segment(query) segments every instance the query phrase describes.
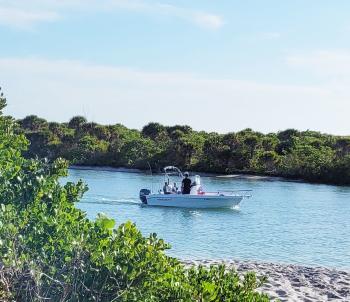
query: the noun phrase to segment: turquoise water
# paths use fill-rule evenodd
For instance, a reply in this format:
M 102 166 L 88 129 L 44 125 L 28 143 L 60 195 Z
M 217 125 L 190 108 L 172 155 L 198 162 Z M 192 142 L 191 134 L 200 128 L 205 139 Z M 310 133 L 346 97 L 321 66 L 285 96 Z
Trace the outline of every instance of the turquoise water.
M 129 220 L 134 221 L 144 234 L 155 232 L 172 245 L 172 249 L 167 253 L 173 256 L 189 259 L 207 258 L 212 259 L 245 259 L 309 265 L 319 265 L 346 269 L 350 269 L 350 188 L 324 185 L 319 185 L 296 182 L 257 180 L 238 180 L 213 177 L 202 177 L 203 185 L 208 191 L 218 189 L 252 189 L 253 197 L 243 201 L 239 210 L 195 210 L 141 206 L 138 199 L 138 193 L 141 188 L 149 188 L 163 179 L 161 176 L 154 176 L 138 173 L 92 170 L 74 170 L 69 171 L 69 180 L 83 179 L 89 185 L 89 190 L 85 195 L 79 207 L 87 212 L 89 217 L 94 218 L 99 212 L 103 212 L 114 218 L 119 223 Z

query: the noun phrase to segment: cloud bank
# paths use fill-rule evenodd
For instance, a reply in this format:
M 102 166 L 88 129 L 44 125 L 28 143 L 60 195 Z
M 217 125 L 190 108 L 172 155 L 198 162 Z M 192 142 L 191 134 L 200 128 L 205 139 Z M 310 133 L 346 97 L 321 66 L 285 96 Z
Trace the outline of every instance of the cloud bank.
M 24 10 L 16 8 L 6 7 L 0 7 L 0 25 L 2 25 L 19 28 L 26 29 L 36 23 L 43 22 L 51 22 L 59 20 L 59 14 L 55 12 L 47 11 L 36 11 Z
M 295 68 L 301 68 L 319 76 L 326 76 L 337 77 L 348 76 L 350 81 L 350 51 L 344 50 L 320 50 L 298 55 L 292 55 L 287 58 L 287 63 L 291 66 Z
M 336 91 L 326 85 L 320 86 L 276 85 L 230 79 L 207 78 L 195 74 L 150 72 L 112 66 L 94 65 L 76 61 L 56 60 L 47 60 L 32 58 L 2 58 L 0 62 L 0 69 L 2 73 L 2 86 L 10 102 L 6 112 L 19 118 L 31 114 L 37 114 L 50 120 L 65 121 L 77 114 L 84 114 L 91 120 L 103 123 L 122 123 L 130 127 L 139 128 L 151 121 L 156 121 L 166 124 L 188 124 L 199 130 L 225 132 L 238 130 L 249 127 L 265 132 L 281 130 L 286 128 L 313 129 L 338 134 L 349 134 L 348 121 L 349 101 L 349 91 Z M 335 121 L 332 123 L 324 123 L 330 119 Z
M 56 21 L 63 17 L 67 12 L 76 11 L 88 13 L 105 12 L 111 12 L 123 10 L 151 15 L 164 15 L 186 21 L 202 28 L 214 30 L 218 29 L 224 25 L 224 21 L 223 17 L 218 15 L 193 9 L 151 1 L 141 0 L 60 0 L 47 0 L 43 1 L 37 0 L 0 0 L 0 25 L 25 29 L 27 26 L 32 27 L 39 23 Z

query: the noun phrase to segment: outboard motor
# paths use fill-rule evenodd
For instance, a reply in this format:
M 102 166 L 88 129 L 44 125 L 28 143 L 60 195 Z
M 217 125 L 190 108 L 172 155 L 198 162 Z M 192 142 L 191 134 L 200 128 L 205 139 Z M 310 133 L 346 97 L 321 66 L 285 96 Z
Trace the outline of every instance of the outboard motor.
M 139 197 L 142 203 L 147 204 L 147 200 L 146 196 L 149 195 L 150 195 L 151 191 L 148 189 L 141 189 L 139 195 Z

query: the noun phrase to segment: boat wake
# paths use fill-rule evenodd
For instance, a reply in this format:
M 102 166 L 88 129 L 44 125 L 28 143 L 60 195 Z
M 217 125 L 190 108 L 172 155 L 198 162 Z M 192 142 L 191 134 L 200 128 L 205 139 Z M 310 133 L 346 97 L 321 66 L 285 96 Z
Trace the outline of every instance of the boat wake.
M 111 198 L 99 196 L 88 196 L 84 198 L 83 198 L 81 202 L 81 203 L 92 204 L 106 204 L 111 205 L 118 204 L 139 205 L 137 206 L 141 205 L 140 201 L 138 199 L 132 198 L 113 199 Z

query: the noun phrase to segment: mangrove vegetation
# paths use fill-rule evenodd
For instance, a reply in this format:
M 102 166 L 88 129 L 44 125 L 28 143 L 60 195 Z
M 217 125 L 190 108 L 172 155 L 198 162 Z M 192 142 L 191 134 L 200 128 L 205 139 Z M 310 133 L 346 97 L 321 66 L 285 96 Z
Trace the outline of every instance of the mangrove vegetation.
M 315 182 L 338 184 L 350 184 L 350 137 L 337 136 L 311 131 L 300 131 L 293 129 L 289 129 L 275 133 L 264 134 L 250 129 L 224 134 L 200 132 L 194 130 L 188 126 L 164 126 L 158 123 L 150 123 L 141 130 L 129 129 L 121 124 L 109 125 L 102 125 L 87 121 L 83 116 L 76 116 L 66 123 L 49 122 L 34 115 L 30 115 L 18 121 L 21 133 L 25 134 L 30 143 L 29 147 L 25 154 L 26 158 L 47 158 L 51 160 L 61 157 L 69 160 L 71 164 L 80 165 L 121 167 L 147 169 L 151 166 L 153 170 L 158 171 L 165 165 L 173 164 L 185 170 L 193 170 L 203 172 L 211 172 L 228 174 L 235 173 L 246 173 L 264 175 L 281 176 Z

